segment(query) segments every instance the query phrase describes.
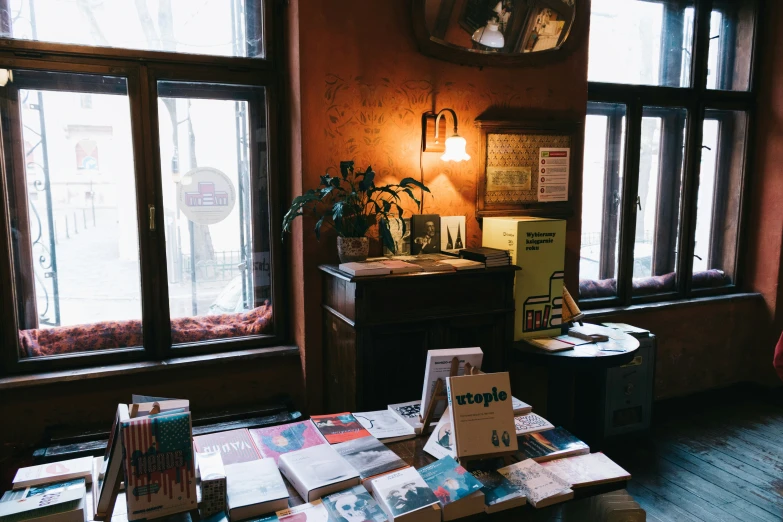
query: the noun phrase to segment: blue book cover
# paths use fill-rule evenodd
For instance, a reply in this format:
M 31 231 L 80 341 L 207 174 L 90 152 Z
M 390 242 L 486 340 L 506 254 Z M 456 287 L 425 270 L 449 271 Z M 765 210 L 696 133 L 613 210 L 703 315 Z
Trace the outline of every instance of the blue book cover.
M 481 490 L 485 496 L 485 503 L 488 507 L 499 503 L 519 497 L 524 496 L 521 490 L 505 477 L 495 470 L 477 469 L 471 472 L 473 476 L 481 482 L 482 486 Z
M 447 456 L 418 470 L 423 479 L 433 491 L 441 504 L 445 506 L 469 495 L 481 489 L 482 485 L 476 478 L 459 465 L 453 457 Z
M 121 422 L 121 430 L 128 516 L 129 521 L 158 517 L 191 510 L 197 508 L 195 471 L 194 464 L 190 412 L 175 412 L 134 418 Z

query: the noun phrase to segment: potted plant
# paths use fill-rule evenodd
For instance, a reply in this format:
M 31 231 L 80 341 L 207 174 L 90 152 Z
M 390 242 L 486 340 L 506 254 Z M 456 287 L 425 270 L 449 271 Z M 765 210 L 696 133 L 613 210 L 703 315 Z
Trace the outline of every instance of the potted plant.
M 392 252 L 396 252 L 395 243 L 391 234 L 389 223 L 390 219 L 402 219 L 404 211 L 401 205 L 402 196 L 406 195 L 418 205 L 419 201 L 412 190 L 417 187 L 423 191 L 430 192 L 424 184 L 410 177 L 402 179 L 398 184 L 376 186 L 374 182 L 375 173 L 370 166 L 364 171 L 354 171 L 354 161 L 341 161 L 340 166 L 340 177 L 331 177 L 328 172 L 320 177 L 320 185 L 295 198 L 283 219 L 283 231 L 288 232 L 294 219 L 305 214 L 311 214 L 318 218 L 315 227 L 316 238 L 320 239 L 321 228 L 325 225 L 330 226 L 336 231 L 338 252 L 341 262 L 361 261 L 367 259 L 369 252 L 369 241 L 367 235 L 371 228 L 377 224 L 381 240 Z M 403 233 L 405 226 L 402 221 Z

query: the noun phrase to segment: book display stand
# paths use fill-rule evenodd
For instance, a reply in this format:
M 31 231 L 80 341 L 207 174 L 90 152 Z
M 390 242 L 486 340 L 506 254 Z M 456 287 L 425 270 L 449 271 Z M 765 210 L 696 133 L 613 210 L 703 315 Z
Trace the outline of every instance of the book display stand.
M 448 398 L 446 392 L 446 386 L 445 381 L 440 377 L 436 382 L 432 398 L 423 417 L 420 416 L 420 421 L 422 424 L 422 433 L 428 433 L 431 424 L 433 420 L 434 413 L 437 405 L 444 401 L 448 404 Z M 449 377 L 458 376 L 459 363 L 459 359 L 455 356 L 451 362 Z M 466 365 L 466 372 L 468 368 Z
M 432 422 L 434 414 L 437 404 L 443 401 L 449 402 L 446 393 L 446 385 L 444 380 L 439 378 L 436 382 L 436 384 L 432 399 L 429 404 L 424 416 L 420 416 L 420 421 L 422 424 L 422 433 L 427 433 Z M 450 377 L 454 377 L 458 375 L 459 361 L 456 356 L 451 360 Z M 464 375 L 475 375 L 483 373 L 477 368 L 466 362 Z

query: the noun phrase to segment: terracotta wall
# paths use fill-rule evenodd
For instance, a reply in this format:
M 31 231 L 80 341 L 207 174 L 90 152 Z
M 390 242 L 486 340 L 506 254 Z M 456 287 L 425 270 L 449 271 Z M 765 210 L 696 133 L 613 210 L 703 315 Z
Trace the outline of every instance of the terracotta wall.
M 467 245 L 479 245 L 481 240 L 479 225 L 475 218 L 477 133 L 473 126 L 474 119 L 489 109 L 538 117 L 541 113 L 584 121 L 587 96 L 587 45 L 564 59 L 545 66 L 519 69 L 471 68 L 427 58 L 418 52 L 412 31 L 410 0 L 292 0 L 292 12 L 298 12 L 298 20 L 293 20 L 294 46 L 291 59 L 300 76 L 292 86 L 295 126 L 291 135 L 297 135 L 296 124 L 301 123 L 301 150 L 294 150 L 292 161 L 301 163 L 301 173 L 294 171 L 294 185 L 315 186 L 324 170 L 338 166 L 340 160 L 354 159 L 360 167 L 372 166 L 380 181 L 420 175 L 421 115 L 427 111 L 451 106 L 458 114 L 460 132 L 467 140 L 472 160 L 457 164 L 440 162 L 438 154 L 423 154 L 424 179 L 434 196 L 425 198 L 424 211 L 446 215 L 467 215 Z M 321 279 L 316 265 L 337 260 L 333 238 L 315 242 L 309 222 L 305 221 L 303 230 L 294 230 L 294 249 L 301 247 L 301 279 L 294 273 L 294 312 L 300 316 L 294 327 L 297 342 L 302 348 L 311 407 L 318 410 L 321 385 Z M 567 272 L 575 278 L 578 260 L 579 218 L 573 218 L 568 224 L 569 244 L 578 248 L 570 251 Z M 573 193 L 580 194 L 580 180 L 574 179 Z M 575 216 L 579 216 L 580 198 L 574 198 Z M 573 148 L 581 153 L 582 143 L 576 143 Z M 586 41 L 586 29 L 581 36 Z
M 761 38 L 762 51 L 758 74 L 758 104 L 756 132 L 756 152 L 753 156 L 751 186 L 749 233 L 746 283 L 749 288 L 762 293 L 766 305 L 764 319 L 768 320 L 769 327 L 760 332 L 760 342 L 768 349 L 768 361 L 772 356 L 772 347 L 783 330 L 783 287 L 780 283 L 783 272 L 783 196 L 783 87 L 783 71 L 780 66 L 783 60 L 783 3 L 776 1 L 766 1 Z M 763 359 L 757 369 L 758 375 L 767 375 L 770 369 Z

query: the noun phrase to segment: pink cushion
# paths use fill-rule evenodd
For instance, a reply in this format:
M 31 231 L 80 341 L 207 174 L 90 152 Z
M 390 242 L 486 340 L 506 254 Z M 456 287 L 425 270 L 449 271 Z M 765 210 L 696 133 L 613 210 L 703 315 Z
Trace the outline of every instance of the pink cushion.
M 92 324 L 25 330 L 19 332 L 19 354 L 21 358 L 34 357 L 138 346 L 142 345 L 142 327 L 139 319 L 128 321 L 106 321 Z M 207 316 L 175 318 L 171 320 L 172 334 L 172 343 L 176 344 L 235 337 L 258 335 L 270 333 L 272 329 L 272 307 L 267 300 L 265 304 L 247 312 Z

